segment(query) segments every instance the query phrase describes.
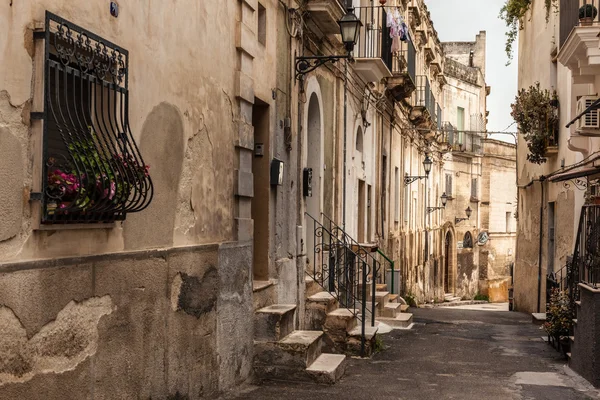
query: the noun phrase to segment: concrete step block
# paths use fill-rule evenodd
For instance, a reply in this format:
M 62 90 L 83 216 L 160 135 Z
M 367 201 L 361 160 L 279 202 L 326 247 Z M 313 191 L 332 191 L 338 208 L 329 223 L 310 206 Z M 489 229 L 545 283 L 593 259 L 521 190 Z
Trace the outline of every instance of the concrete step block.
M 324 328 L 327 331 L 335 331 L 339 330 L 341 331 L 348 332 L 352 330 L 357 324 L 357 319 L 355 315 L 356 309 L 354 312 L 348 309 L 344 308 L 339 308 L 329 313 L 328 313 Z
M 546 322 L 546 313 L 532 313 L 532 323 L 537 325 L 541 325 Z
M 310 276 L 305 276 L 305 297 L 309 297 L 315 294 L 324 290 L 322 286 Z
M 382 316 L 384 317 L 395 318 L 397 314 L 401 313 L 401 307 L 402 305 L 398 303 L 388 303 L 384 305 Z
M 280 372 L 292 374 L 292 380 L 295 380 L 304 374 L 306 368 L 312 364 L 321 354 L 323 332 L 313 331 L 294 331 L 283 339 L 277 342 L 263 342 L 255 341 L 254 346 L 255 353 L 254 362 L 255 371 L 260 373 L 260 379 L 281 379 L 285 380 L 287 376 L 280 376 Z
M 361 355 L 361 328 L 360 324 L 356 327 L 349 333 L 346 349 L 346 353 L 357 356 Z M 374 351 L 377 338 L 378 327 L 371 327 L 368 323 L 365 327 L 365 347 L 363 357 L 370 357 Z
M 271 281 L 258 281 L 254 280 L 253 283 L 253 309 L 255 312 L 260 309 L 268 306 L 274 304 L 275 294 L 275 284 Z
M 328 292 L 323 291 L 311 296 L 306 299 L 305 315 L 306 329 L 313 330 L 322 330 L 326 320 L 328 313 L 338 308 L 338 302 L 334 295 Z
M 396 328 L 408 328 L 413 322 L 413 315 L 410 313 L 399 313 L 395 318 L 391 318 L 383 317 L 377 318 L 377 320 L 383 323 Z
M 401 297 L 397 294 L 390 294 L 388 300 L 391 303 L 399 303 L 399 297 Z
M 317 383 L 334 384 L 344 375 L 347 363 L 345 355 L 323 353 L 305 370 Z
M 410 307 L 409 306 L 405 304 L 401 304 L 401 312 L 407 312 Z
M 387 284 L 376 284 L 376 291 L 380 292 L 387 291 L 388 291 L 388 289 Z
M 281 340 L 292 332 L 294 328 L 296 304 L 276 304 L 262 308 L 256 311 L 254 315 L 255 340 L 260 341 L 271 341 L 275 342 Z

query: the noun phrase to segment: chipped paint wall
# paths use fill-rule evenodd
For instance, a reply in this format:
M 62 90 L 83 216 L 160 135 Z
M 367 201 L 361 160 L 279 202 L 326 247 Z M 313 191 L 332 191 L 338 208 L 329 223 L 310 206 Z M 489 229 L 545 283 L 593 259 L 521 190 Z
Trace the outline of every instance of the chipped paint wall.
M 261 1 L 267 13 L 266 42 L 260 46 L 257 40 L 257 1 L 249 0 L 202 2 L 186 0 L 175 3 L 154 0 L 121 2 L 118 19 L 111 16 L 107 2 L 99 0 L 74 3 L 66 0 L 3 3 L 0 7 L 0 168 L 0 299 L 0 399 L 34 399 L 42 392 L 47 399 L 104 397 L 109 398 L 165 398 L 176 393 L 194 398 L 210 398 L 241 383 L 250 377 L 252 357 L 252 220 L 245 218 L 252 196 L 237 197 L 248 181 L 235 179 L 237 169 L 252 179 L 251 152 L 254 146 L 251 111 L 255 95 L 268 103 L 270 124 L 277 127 L 282 116 L 275 108 L 277 13 L 280 4 L 275 0 Z M 129 118 L 132 132 L 149 167 L 155 190 L 152 204 L 141 213 L 128 215 L 126 221 L 112 226 L 36 229 L 29 194 L 33 185 L 34 162 L 42 163 L 33 156 L 30 115 L 33 93 L 36 87 L 34 62 L 44 55 L 35 52 L 33 28 L 42 28 L 46 9 L 129 50 Z M 277 256 L 293 254 L 295 223 L 278 222 Z M 284 149 L 280 141 L 271 155 L 276 156 Z M 292 264 L 293 283 L 297 284 L 296 271 Z M 285 209 L 283 201 L 271 206 Z
M 103 398 L 165 398 L 176 393 L 191 398 L 212 398 L 218 392 L 230 389 L 247 379 L 250 373 L 252 356 L 252 318 L 250 245 L 208 245 L 199 247 L 133 252 L 101 257 L 68 258 L 21 263 L 3 264 L 0 269 L 0 327 L 3 333 L 0 338 L 0 399 L 37 399 L 42 392 L 45 399 L 66 399 Z
M 167 2 L 130 2 L 120 5 L 119 18 L 112 18 L 107 3 L 99 0 L 84 2 L 75 6 L 64 0 L 7 3 L 0 7 L 0 33 L 4 39 L 0 45 L 0 135 L 2 139 L 0 170 L 6 184 L 0 190 L 3 207 L 3 225 L 0 232 L 0 252 L 3 260 L 13 260 L 116 252 L 125 250 L 211 243 L 235 240 L 234 224 L 233 172 L 231 166 L 237 163 L 235 145 L 240 111 L 236 98 L 239 87 L 236 77 L 236 25 L 243 8 L 238 1 L 214 2 L 181 2 L 175 7 Z M 35 54 L 32 28 L 43 26 L 45 9 L 55 13 L 129 50 L 130 107 L 129 118 L 133 134 L 141 149 L 155 185 L 155 196 L 149 208 L 138 214 L 130 214 L 125 222 L 106 229 L 33 231 L 28 194 L 32 186 L 32 157 L 29 133 L 29 114 L 33 85 L 33 60 L 44 55 Z M 275 82 L 274 65 L 276 25 L 268 23 L 268 46 L 256 46 L 257 66 L 249 73 L 253 74 L 252 91 L 269 101 Z M 263 4 L 274 22 L 278 5 L 276 1 L 268 1 Z
M 545 310 L 546 275 L 551 272 L 552 266 L 556 272 L 566 265 L 567 257 L 573 253 L 575 236 L 584 192 L 562 183 L 539 182 L 539 178 L 561 169 L 563 164 L 569 166 L 583 159 L 583 155 L 575 151 L 571 144 L 571 130 L 565 127 L 574 112 L 573 96 L 590 93 L 590 84 L 574 84 L 571 72 L 562 64 L 554 62 L 546 56 L 556 50 L 560 18 L 559 13 L 551 13 L 547 22 L 545 8 L 543 2 L 533 2 L 530 10 L 524 19 L 523 29 L 519 33 L 519 89 L 525 89 L 539 81 L 542 89 L 556 89 L 560 105 L 560 129 L 558 137 L 558 146 L 547 153 L 547 162 L 540 165 L 533 164 L 527 161 L 528 150 L 526 141 L 519 135 L 517 147 L 518 201 L 517 244 L 516 248 L 514 278 L 514 305 L 516 310 L 524 312 L 537 312 Z M 549 203 L 555 203 L 555 254 L 549 254 L 548 237 L 548 225 Z M 541 280 L 541 288 L 538 294 L 538 279 Z M 549 258 L 553 258 L 553 263 L 549 263 Z M 541 251 L 541 266 L 539 261 Z

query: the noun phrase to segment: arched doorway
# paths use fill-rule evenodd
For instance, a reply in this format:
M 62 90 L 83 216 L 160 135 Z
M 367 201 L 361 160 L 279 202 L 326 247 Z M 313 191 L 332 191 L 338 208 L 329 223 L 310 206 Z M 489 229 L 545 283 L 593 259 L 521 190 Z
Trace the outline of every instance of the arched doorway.
M 445 238 L 445 248 L 444 255 L 445 253 L 444 264 L 444 293 L 452 293 L 454 284 L 453 281 L 453 262 L 454 256 L 453 249 L 454 251 L 453 241 L 453 237 L 452 232 L 448 231 Z
M 309 99 L 307 111 L 306 128 L 305 162 L 306 168 L 312 171 L 312 196 L 306 198 L 306 211 L 310 216 L 318 221 L 321 221 L 322 201 L 322 169 L 323 162 L 322 129 L 323 123 L 321 115 L 321 108 L 320 99 L 316 92 L 313 92 Z M 311 218 L 305 216 L 306 238 L 306 253 L 308 258 L 308 262 L 312 268 L 316 266 L 320 270 L 320 263 L 315 259 L 315 224 Z

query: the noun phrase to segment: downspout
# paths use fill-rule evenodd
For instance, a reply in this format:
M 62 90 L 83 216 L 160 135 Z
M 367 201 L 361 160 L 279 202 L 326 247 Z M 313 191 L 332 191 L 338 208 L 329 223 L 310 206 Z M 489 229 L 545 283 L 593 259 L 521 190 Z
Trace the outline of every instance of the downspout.
M 344 137 L 343 144 L 343 178 L 342 209 L 342 228 L 345 232 L 346 228 L 346 202 L 347 160 L 347 91 L 348 61 L 346 60 L 344 64 L 344 84 L 343 125 L 343 133 Z
M 540 212 L 539 245 L 538 268 L 538 285 L 537 308 L 537 312 L 540 313 L 541 311 L 541 294 L 542 272 L 542 258 L 543 236 L 542 238 L 543 230 L 543 221 L 544 199 L 544 185 L 545 177 L 540 177 L 541 197 Z

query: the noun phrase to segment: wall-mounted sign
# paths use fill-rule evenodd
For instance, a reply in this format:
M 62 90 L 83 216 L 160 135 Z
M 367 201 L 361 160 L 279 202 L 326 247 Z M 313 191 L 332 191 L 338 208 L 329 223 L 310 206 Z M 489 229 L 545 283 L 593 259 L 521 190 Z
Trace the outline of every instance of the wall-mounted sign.
M 461 250 L 462 248 L 463 250 L 463 241 L 457 241 L 457 249 Z
M 488 242 L 489 238 L 489 234 L 487 232 L 483 231 L 484 232 L 480 232 L 478 236 L 478 245 L 484 245 Z
M 283 183 L 284 167 L 284 163 L 281 161 L 277 159 L 273 159 L 271 163 L 270 180 L 271 185 L 277 186 L 278 185 L 282 185 Z
M 113 1 L 111 1 L 110 4 L 110 13 L 114 18 L 118 17 L 119 12 L 119 8 L 117 3 Z

